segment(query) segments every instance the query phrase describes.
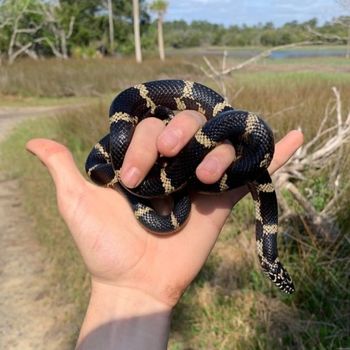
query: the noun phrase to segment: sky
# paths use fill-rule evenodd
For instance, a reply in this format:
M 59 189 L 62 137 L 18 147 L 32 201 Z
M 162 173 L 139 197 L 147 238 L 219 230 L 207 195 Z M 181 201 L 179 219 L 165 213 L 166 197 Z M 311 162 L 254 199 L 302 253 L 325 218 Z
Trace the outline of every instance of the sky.
M 272 0 L 176 0 L 168 0 L 169 6 L 166 15 L 165 20 L 173 20 L 182 19 L 188 22 L 195 20 L 206 20 L 213 23 L 223 24 L 227 26 L 232 25 L 241 25 L 243 24 L 252 25 L 260 23 L 273 22 L 277 27 L 285 23 L 295 20 L 299 22 L 303 22 L 315 17 L 319 19 L 320 24 L 330 20 L 334 17 L 338 16 L 342 13 L 335 0 L 288 0 L 284 1 Z

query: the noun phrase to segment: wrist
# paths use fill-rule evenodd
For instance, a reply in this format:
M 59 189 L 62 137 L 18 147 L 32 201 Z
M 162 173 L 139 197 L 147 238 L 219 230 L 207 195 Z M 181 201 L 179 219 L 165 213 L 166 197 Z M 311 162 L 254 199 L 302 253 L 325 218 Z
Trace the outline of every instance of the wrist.
M 171 311 L 171 307 L 157 300 L 145 293 L 136 289 L 111 285 L 93 281 L 90 300 L 86 316 L 80 334 L 77 347 L 78 350 L 90 349 L 91 344 L 100 348 L 107 349 L 113 349 L 117 343 L 119 349 L 126 349 L 130 350 L 143 348 L 158 349 L 166 349 L 170 324 Z
M 102 282 L 92 279 L 91 294 L 90 301 L 98 306 L 102 309 L 106 309 L 112 318 L 115 311 L 118 316 L 122 316 L 126 317 L 131 316 L 141 316 L 153 313 L 162 313 L 171 315 L 171 307 L 145 292 L 136 288 L 109 284 Z

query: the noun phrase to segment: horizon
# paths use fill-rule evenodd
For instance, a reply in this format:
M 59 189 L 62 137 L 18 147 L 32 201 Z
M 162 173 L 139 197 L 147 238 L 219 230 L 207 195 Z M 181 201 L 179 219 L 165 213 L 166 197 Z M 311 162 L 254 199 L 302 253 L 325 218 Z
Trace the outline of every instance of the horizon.
M 335 0 L 291 0 L 287 3 L 276 0 L 267 0 L 263 3 L 258 0 L 243 0 L 239 6 L 231 0 L 169 0 L 169 5 L 164 18 L 165 21 L 183 20 L 188 23 L 195 21 L 206 21 L 215 24 L 221 24 L 226 27 L 234 25 L 242 26 L 243 25 L 252 26 L 272 22 L 277 27 L 283 26 L 286 23 L 294 21 L 302 23 L 317 17 L 318 24 L 321 25 L 345 13 L 336 3 Z

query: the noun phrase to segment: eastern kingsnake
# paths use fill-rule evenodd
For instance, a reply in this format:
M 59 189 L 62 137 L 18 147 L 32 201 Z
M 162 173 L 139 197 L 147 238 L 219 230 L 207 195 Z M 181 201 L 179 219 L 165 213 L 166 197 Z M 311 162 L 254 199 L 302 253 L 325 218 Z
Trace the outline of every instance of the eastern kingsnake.
M 199 111 L 207 118 L 207 122 L 195 135 L 181 152 L 174 158 L 159 157 L 157 162 L 144 180 L 138 187 L 131 190 L 122 186 L 118 186 L 125 194 L 129 200 L 136 218 L 149 231 L 159 234 L 172 233 L 182 227 L 189 215 L 191 207 L 188 191 L 193 190 L 210 193 L 227 191 L 247 184 L 254 200 L 256 209 L 256 230 L 257 252 L 261 266 L 265 274 L 284 292 L 293 293 L 294 287 L 291 278 L 278 259 L 277 245 L 278 215 L 276 195 L 267 168 L 271 161 L 274 151 L 274 141 L 272 132 L 265 122 L 253 113 L 232 108 L 220 95 L 207 87 L 194 82 L 179 80 L 160 80 L 137 85 L 121 92 L 113 101 L 110 108 L 110 133 L 102 138 L 93 148 L 86 161 L 86 170 L 89 177 L 97 184 L 113 188 L 120 184 L 121 185 L 119 172 L 136 126 L 142 119 L 152 116 L 162 119 L 166 124 L 175 115 L 173 111 L 186 109 Z M 196 168 L 207 153 L 224 140 L 229 140 L 235 148 L 237 158 L 217 183 L 210 185 L 202 184 L 195 176 Z M 161 216 L 152 208 L 149 198 L 172 196 L 174 204 L 170 215 Z

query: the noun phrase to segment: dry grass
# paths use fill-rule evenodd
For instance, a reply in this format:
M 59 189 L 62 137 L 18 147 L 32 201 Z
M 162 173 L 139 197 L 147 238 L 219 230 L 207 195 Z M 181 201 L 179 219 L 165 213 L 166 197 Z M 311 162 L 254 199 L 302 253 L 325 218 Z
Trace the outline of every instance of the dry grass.
M 93 96 L 119 91 L 127 86 L 144 81 L 156 79 L 175 78 L 185 78 L 193 73 L 194 69 L 187 64 L 176 58 L 162 63 L 158 61 L 151 60 L 139 65 L 135 64 L 133 60 L 127 59 L 121 59 L 103 58 L 105 59 L 85 60 L 73 59 L 66 61 L 51 59 L 35 62 L 28 60 L 23 60 L 11 66 L 0 66 L 0 94 L 6 95 L 48 97 Z
M 258 268 L 255 254 L 253 206 L 249 197 L 238 204 L 207 263 L 174 311 L 171 337 L 169 348 L 173 350 L 196 349 L 335 349 L 350 346 L 350 293 L 350 251 L 348 201 L 344 202 L 339 221 L 343 230 L 342 238 L 332 246 L 317 242 L 299 222 L 284 227 L 290 236 L 280 235 L 280 249 L 281 259 L 289 269 L 296 283 L 297 293 L 291 297 L 282 295 L 267 281 Z M 20 177 L 28 211 L 36 219 L 38 235 L 57 266 L 57 274 L 53 277 L 61 282 L 68 299 L 79 305 L 76 319 L 72 321 L 74 334 L 79 324 L 88 294 L 88 283 L 84 269 L 70 239 L 69 234 L 57 214 L 54 192 L 51 181 L 42 168 L 22 151 L 26 140 L 32 137 L 50 137 L 66 144 L 73 152 L 77 163 L 83 168 L 84 160 L 91 147 L 107 130 L 107 104 L 102 100 L 78 112 L 68 113 L 60 118 L 22 124 L 3 146 L 3 166 L 10 166 L 14 176 Z M 227 82 L 231 100 L 240 87 L 244 88 L 234 102 L 235 107 L 257 111 L 266 116 L 279 138 L 289 129 L 302 126 L 307 138 L 311 137 L 322 118 L 327 101 L 331 98 L 330 87 L 335 84 L 342 90 L 344 102 L 350 100 L 350 79 L 313 72 L 277 73 L 243 72 Z M 152 67 L 146 73 L 132 63 L 121 68 L 112 62 L 114 68 L 96 67 L 97 72 L 105 72 L 104 78 L 115 76 L 114 83 L 107 82 L 110 89 L 119 89 L 139 81 L 163 77 L 174 77 L 185 67 L 181 66 L 172 67 L 175 61 L 169 61 L 166 67 Z M 92 70 L 98 62 L 83 62 L 91 68 L 81 70 L 78 63 L 69 63 L 67 76 L 78 77 Z M 52 75 L 51 87 L 56 85 L 56 68 L 46 66 L 41 74 Z M 66 82 L 59 80 L 55 92 L 59 97 Z M 21 62 L 19 68 L 30 72 L 29 62 Z M 343 171 L 347 175 L 349 167 L 349 159 L 345 157 Z M 183 77 L 197 80 L 198 76 L 186 71 Z M 106 91 L 98 81 L 94 89 Z M 1 83 L 1 90 L 10 85 Z M 214 85 L 201 77 L 200 81 Z M 18 159 L 13 168 L 12 159 Z M 81 91 L 77 80 L 76 90 Z M 107 69 L 115 69 L 114 74 Z M 143 77 L 137 75 L 138 70 Z

